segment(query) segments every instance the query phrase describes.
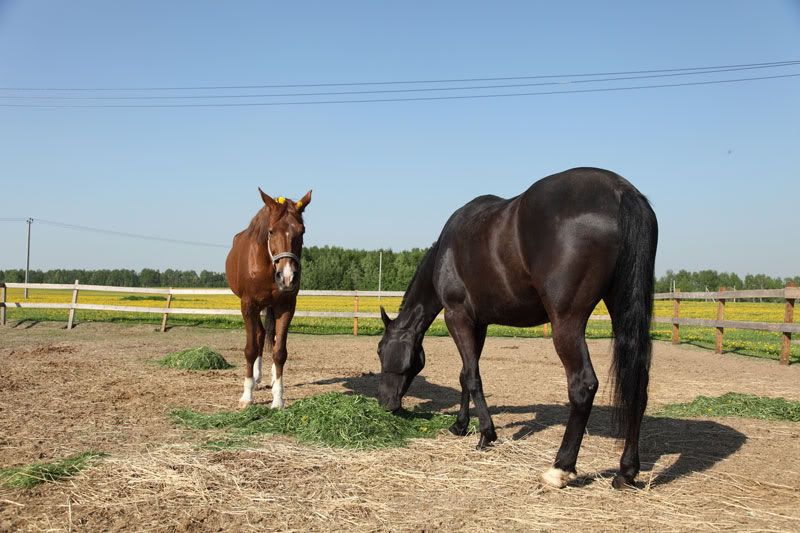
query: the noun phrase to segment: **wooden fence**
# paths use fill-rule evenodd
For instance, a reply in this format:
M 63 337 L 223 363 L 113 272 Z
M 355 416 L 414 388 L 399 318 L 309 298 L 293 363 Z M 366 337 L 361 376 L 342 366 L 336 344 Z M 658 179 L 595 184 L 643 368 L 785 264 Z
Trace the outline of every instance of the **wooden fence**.
M 763 290 L 741 290 L 710 292 L 675 292 L 654 294 L 654 300 L 673 300 L 673 317 L 654 317 L 652 322 L 672 324 L 672 343 L 680 343 L 680 325 L 716 328 L 716 352 L 721 353 L 725 328 L 778 332 L 782 334 L 781 364 L 788 366 L 792 333 L 800 333 L 800 324 L 793 323 L 795 301 L 800 298 L 800 288 L 787 287 L 783 289 Z M 0 324 L 6 325 L 6 313 L 8 308 L 66 309 L 68 313 L 67 329 L 72 329 L 75 322 L 76 311 L 83 310 L 127 312 L 158 314 L 162 315 L 161 332 L 166 331 L 169 316 L 178 314 L 199 315 L 240 315 L 239 309 L 213 309 L 172 307 L 172 297 L 178 295 L 234 295 L 229 289 L 144 288 L 83 285 L 76 280 L 74 284 L 0 283 Z M 784 323 L 724 320 L 725 305 L 728 300 L 769 298 L 785 300 Z M 363 318 L 380 318 L 380 313 L 359 311 L 359 298 L 370 297 L 402 297 L 404 293 L 393 291 L 353 291 L 301 290 L 299 296 L 332 296 L 353 298 L 353 312 L 305 311 L 297 310 L 295 317 L 344 318 L 353 319 L 353 334 L 358 335 L 358 319 Z M 164 307 L 152 307 L 88 304 L 78 302 L 80 291 L 92 291 L 167 296 Z M 72 290 L 71 303 L 7 302 L 7 288 L 47 290 Z M 680 303 L 684 300 L 717 300 L 717 319 L 680 318 Z M 610 320 L 608 315 L 592 315 L 591 320 Z M 548 327 L 545 323 L 544 334 L 548 337 Z
M 675 292 L 654 294 L 654 300 L 673 300 L 673 316 L 669 318 L 665 317 L 654 317 L 653 322 L 672 324 L 672 344 L 680 344 L 680 325 L 716 328 L 716 353 L 722 353 L 722 345 L 725 328 L 778 332 L 782 334 L 782 345 L 780 359 L 781 365 L 789 365 L 792 333 L 800 333 L 800 324 L 793 323 L 795 301 L 800 298 L 800 288 L 790 286 L 783 289 L 761 290 L 738 290 L 728 291 L 722 288 L 717 292 Z M 725 305 L 727 301 L 737 299 L 755 299 L 758 298 L 771 298 L 785 300 L 784 323 L 738 321 L 724 320 Z M 680 303 L 684 300 L 709 300 L 717 300 L 717 318 L 713 319 L 684 318 L 680 317 Z

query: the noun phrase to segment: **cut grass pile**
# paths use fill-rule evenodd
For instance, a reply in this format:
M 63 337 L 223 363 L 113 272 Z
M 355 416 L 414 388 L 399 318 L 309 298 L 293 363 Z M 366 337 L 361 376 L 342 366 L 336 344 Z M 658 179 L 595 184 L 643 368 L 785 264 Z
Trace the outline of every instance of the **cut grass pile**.
M 687 403 L 670 404 L 664 407 L 658 414 L 664 416 L 681 418 L 698 417 L 718 417 L 733 416 L 764 420 L 775 420 L 800 422 L 800 401 L 789 401 L 782 398 L 774 398 L 730 392 L 718 397 L 699 396 L 691 402 Z
M 56 481 L 73 476 L 89 466 L 91 462 L 108 454 L 98 452 L 88 451 L 68 457 L 64 459 L 47 463 L 35 463 L 19 467 L 0 469 L 0 485 L 14 489 L 25 489 L 33 487 L 42 483 Z
M 454 423 L 455 417 L 451 415 L 414 411 L 403 411 L 396 415 L 385 411 L 376 400 L 364 396 L 332 392 L 297 400 L 286 409 L 280 410 L 258 405 L 251 406 L 242 411 L 205 414 L 190 410 L 174 410 L 170 415 L 174 421 L 194 429 L 227 429 L 232 431 L 228 439 L 206 443 L 213 448 L 242 446 L 244 436 L 262 434 L 284 434 L 293 436 L 300 442 L 355 449 L 368 449 L 403 446 L 412 438 L 433 437 Z
M 158 361 L 159 364 L 166 367 L 187 370 L 221 370 L 233 368 L 233 365 L 227 362 L 223 356 L 206 346 L 201 346 L 171 353 L 167 355 Z

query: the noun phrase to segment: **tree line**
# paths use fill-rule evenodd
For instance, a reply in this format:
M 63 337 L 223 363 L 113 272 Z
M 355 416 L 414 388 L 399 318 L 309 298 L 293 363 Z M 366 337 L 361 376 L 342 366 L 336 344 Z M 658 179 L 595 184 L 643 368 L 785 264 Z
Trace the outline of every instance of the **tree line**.
M 389 291 L 404 291 L 427 250 L 418 248 L 395 252 L 391 250 L 361 250 L 327 246 L 322 247 L 312 246 L 304 248 L 302 258 L 302 288 L 310 290 L 378 290 L 379 261 L 382 254 L 381 289 Z M 29 272 L 29 281 L 33 283 L 72 283 L 77 279 L 84 284 L 135 287 L 228 287 L 224 272 L 167 269 L 161 270 L 146 268 L 138 271 L 130 269 L 70 269 L 34 270 Z M 655 292 L 669 292 L 674 284 L 677 289 L 686 292 L 715 291 L 722 286 L 732 289 L 772 289 L 785 287 L 791 281 L 800 287 L 800 276 L 789 278 L 772 277 L 764 274 L 747 274 L 742 278 L 738 274 L 713 270 L 702 270 L 697 272 L 668 270 L 665 274 L 655 280 Z M 25 274 L 24 269 L 0 270 L 0 282 L 23 282 Z
M 322 247 L 312 246 L 304 248 L 302 256 L 302 288 L 312 290 L 378 290 L 380 269 L 382 290 L 393 291 L 405 290 L 417 266 L 427 250 L 418 248 L 396 252 L 389 250 L 361 250 L 327 246 Z M 162 271 L 156 269 L 146 268 L 139 271 L 128 269 L 58 269 L 29 271 L 28 281 L 32 283 L 48 283 L 71 284 L 77 279 L 83 284 L 131 287 L 228 287 L 225 272 L 166 269 Z M 22 282 L 26 279 L 24 269 L 0 270 L 0 282 Z
M 668 270 L 664 275 L 656 279 L 655 292 L 671 292 L 674 283 L 675 288 L 684 292 L 693 292 L 716 291 L 722 287 L 730 290 L 781 289 L 792 283 L 800 287 L 800 276 L 782 278 L 769 276 L 764 274 L 747 274 L 743 278 L 735 273 L 725 272 L 719 272 L 715 270 L 703 270 L 695 272 L 684 270 L 674 271 Z

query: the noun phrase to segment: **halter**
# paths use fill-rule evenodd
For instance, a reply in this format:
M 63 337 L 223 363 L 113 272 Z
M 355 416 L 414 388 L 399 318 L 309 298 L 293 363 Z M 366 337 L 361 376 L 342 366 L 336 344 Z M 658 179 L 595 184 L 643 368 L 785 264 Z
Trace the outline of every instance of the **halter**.
M 269 238 L 267 238 L 267 244 L 268 252 L 270 256 L 272 264 L 277 267 L 279 260 L 283 258 L 291 258 L 296 262 L 298 271 L 299 272 L 301 268 L 301 261 L 299 257 L 291 252 L 282 252 L 275 255 L 272 254 L 271 246 Z
M 277 266 L 278 261 L 283 258 L 289 258 L 293 259 L 297 264 L 299 272 L 301 262 L 298 256 L 290 252 L 283 252 L 276 255 L 272 256 L 272 263 Z

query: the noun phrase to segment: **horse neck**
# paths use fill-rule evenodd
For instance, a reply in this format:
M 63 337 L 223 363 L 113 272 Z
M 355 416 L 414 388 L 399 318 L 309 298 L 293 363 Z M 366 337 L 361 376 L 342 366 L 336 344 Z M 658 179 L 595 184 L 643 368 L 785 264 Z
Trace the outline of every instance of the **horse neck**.
M 396 320 L 400 327 L 411 330 L 419 337 L 423 336 L 443 307 L 437 295 L 433 282 L 433 269 L 435 261 L 435 244 L 424 257 L 417 269 L 406 291 L 401 310 Z

